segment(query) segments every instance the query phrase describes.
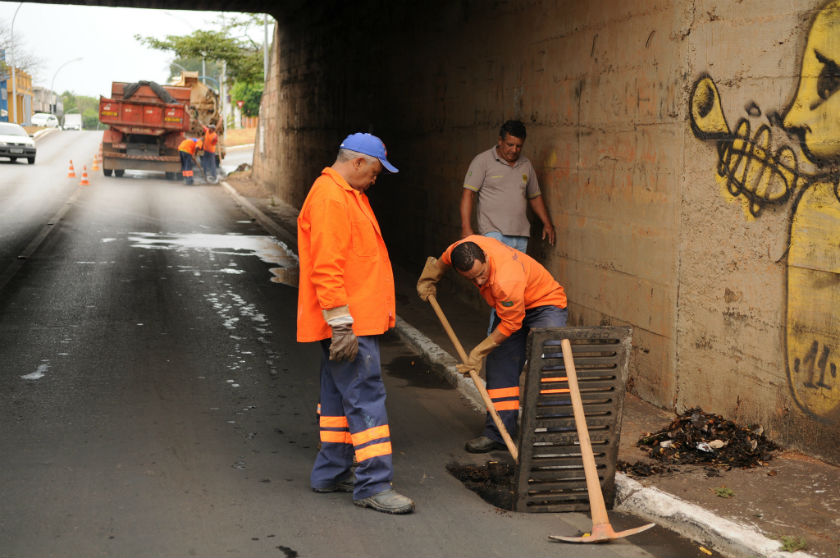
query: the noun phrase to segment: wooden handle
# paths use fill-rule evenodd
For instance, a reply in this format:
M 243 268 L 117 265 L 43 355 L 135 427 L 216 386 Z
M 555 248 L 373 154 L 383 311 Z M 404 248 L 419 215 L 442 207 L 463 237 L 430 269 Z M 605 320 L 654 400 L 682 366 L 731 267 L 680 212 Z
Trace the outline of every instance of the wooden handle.
M 505 443 L 515 462 L 518 462 L 518 451 L 506 428 L 501 420 L 487 391 L 483 383 L 475 370 L 470 370 L 469 374 L 481 395 L 486 407 L 499 431 Z M 460 357 L 463 363 L 466 363 L 468 357 L 464 349 L 444 314 L 434 295 L 430 295 L 428 299 Z
M 582 457 L 593 525 L 608 524 L 608 517 L 599 479 L 595 460 L 590 439 L 576 373 L 570 341 L 562 338 L 561 344 L 575 421 Z

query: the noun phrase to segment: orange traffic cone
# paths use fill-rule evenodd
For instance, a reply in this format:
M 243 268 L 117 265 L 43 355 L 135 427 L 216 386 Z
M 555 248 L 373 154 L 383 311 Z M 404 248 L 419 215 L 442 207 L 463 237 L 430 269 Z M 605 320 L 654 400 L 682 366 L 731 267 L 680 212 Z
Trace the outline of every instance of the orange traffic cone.
M 81 180 L 80 185 L 85 186 L 89 186 L 90 184 L 88 180 L 87 169 L 86 171 L 86 166 L 83 166 L 83 171 Z
M 76 176 L 74 169 L 72 160 L 70 160 L 69 168 L 67 177 L 70 178 L 75 178 Z
M 98 164 L 98 154 L 95 154 L 93 160 L 92 167 L 92 171 L 96 171 L 100 170 L 100 168 Z

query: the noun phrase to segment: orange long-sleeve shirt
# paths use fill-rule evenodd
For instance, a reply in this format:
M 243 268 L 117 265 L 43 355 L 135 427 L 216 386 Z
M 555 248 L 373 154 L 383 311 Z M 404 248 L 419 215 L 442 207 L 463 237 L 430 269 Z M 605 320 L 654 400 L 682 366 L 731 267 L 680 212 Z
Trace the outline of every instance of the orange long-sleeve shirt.
M 298 218 L 298 247 L 300 274 L 297 325 L 297 341 L 302 342 L 317 341 L 331 337 L 331 329 L 323 318 L 322 310 L 348 305 L 354 320 L 353 329 L 356 336 L 381 334 L 395 325 L 395 299 L 392 267 L 378 223 L 366 195 L 354 189 L 334 170 L 328 166 L 314 183 L 305 200 Z
M 500 333 L 509 336 L 521 328 L 526 310 L 540 306 L 552 305 L 562 308 L 567 307 L 567 298 L 564 289 L 541 264 L 526 254 L 512 248 L 493 238 L 477 235 L 471 235 L 451 245 L 445 250 L 440 259 L 444 264 L 451 266 L 451 253 L 456 246 L 466 241 L 474 242 L 484 251 L 489 267 L 489 278 L 479 289 L 482 296 L 488 304 L 494 308 L 501 321 L 497 328 Z
M 202 148 L 202 140 L 193 138 L 187 138 L 179 144 L 178 150 L 194 155 L 196 150 Z

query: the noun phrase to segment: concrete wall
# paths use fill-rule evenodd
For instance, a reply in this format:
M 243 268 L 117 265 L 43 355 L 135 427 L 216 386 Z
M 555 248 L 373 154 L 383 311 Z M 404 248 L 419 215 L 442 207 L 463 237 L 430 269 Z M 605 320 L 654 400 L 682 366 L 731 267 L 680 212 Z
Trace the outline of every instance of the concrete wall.
M 424 260 L 459 237 L 458 205 L 464 174 L 472 156 L 494 144 L 500 123 L 509 118 L 523 119 L 529 130 L 524 152 L 534 164 L 559 237 L 554 248 L 535 240 L 529 249 L 568 290 L 573 325 L 630 324 L 635 328 L 629 389 L 650 402 L 680 411 L 695 406 L 747 423 L 761 423 L 777 441 L 840 462 L 840 384 L 835 372 L 840 348 L 840 321 L 833 318 L 833 308 L 840 308 L 837 256 L 813 255 L 836 252 L 840 206 L 823 175 L 837 159 L 832 153 L 817 158 L 780 129 L 796 94 L 806 43 L 811 35 L 833 47 L 831 25 L 810 31 L 822 2 L 769 0 L 733 2 L 652 0 L 457 2 L 406 3 L 369 0 L 361 3 L 326 2 L 298 10 L 279 8 L 271 77 L 265 92 L 254 174 L 283 199 L 298 207 L 321 168 L 331 163 L 340 140 L 351 131 L 370 131 L 384 138 L 399 175 L 382 177 L 369 193 L 395 261 L 419 271 Z M 770 124 L 772 140 L 761 140 L 748 158 L 737 156 L 748 145 L 733 136 L 740 118 L 752 123 L 750 137 L 762 123 Z M 790 145 L 768 169 L 756 157 L 767 152 L 769 162 L 783 140 Z M 838 120 L 829 100 L 814 121 Z M 809 89 L 829 95 L 830 76 Z M 827 146 L 839 139 L 824 129 L 820 138 Z M 779 159 L 795 171 L 777 172 Z M 714 100 L 728 121 L 724 129 Z

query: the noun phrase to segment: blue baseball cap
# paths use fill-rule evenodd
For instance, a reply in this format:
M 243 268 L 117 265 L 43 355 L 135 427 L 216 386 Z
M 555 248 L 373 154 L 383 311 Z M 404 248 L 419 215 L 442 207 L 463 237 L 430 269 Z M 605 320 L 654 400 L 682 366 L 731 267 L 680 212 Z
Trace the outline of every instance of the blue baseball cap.
M 399 173 L 398 169 L 391 164 L 387 159 L 387 151 L 385 146 L 381 139 L 369 133 L 356 133 L 347 136 L 340 145 L 340 149 L 347 149 L 377 158 L 387 171 L 393 173 Z

